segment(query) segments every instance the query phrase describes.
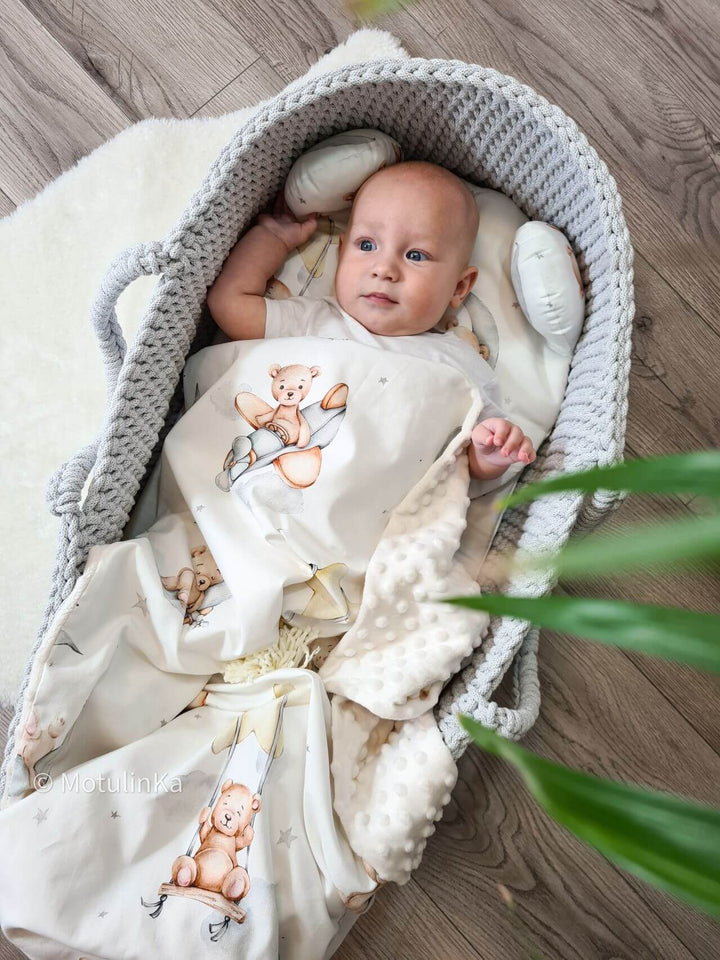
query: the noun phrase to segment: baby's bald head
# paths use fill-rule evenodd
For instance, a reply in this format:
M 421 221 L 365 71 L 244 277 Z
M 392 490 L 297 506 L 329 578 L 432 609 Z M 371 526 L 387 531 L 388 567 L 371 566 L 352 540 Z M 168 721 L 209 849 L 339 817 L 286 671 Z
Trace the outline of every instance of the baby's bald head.
M 432 329 L 443 316 L 448 307 L 458 308 L 477 279 L 478 271 L 470 263 L 478 226 L 477 208 L 471 192 L 461 180 L 444 168 L 422 161 L 409 161 L 381 169 L 364 182 L 355 196 L 346 233 L 342 239 L 335 280 L 335 293 L 341 308 L 373 332 L 398 336 L 424 332 Z
M 478 210 L 472 193 L 462 180 L 445 168 L 426 161 L 406 161 L 380 169 L 364 182 L 354 197 L 351 221 L 363 198 L 366 202 L 378 196 L 378 187 L 405 192 L 413 204 L 428 203 L 430 210 L 438 216 L 438 229 L 442 229 L 448 242 L 456 248 L 463 267 L 469 263 L 478 230 Z

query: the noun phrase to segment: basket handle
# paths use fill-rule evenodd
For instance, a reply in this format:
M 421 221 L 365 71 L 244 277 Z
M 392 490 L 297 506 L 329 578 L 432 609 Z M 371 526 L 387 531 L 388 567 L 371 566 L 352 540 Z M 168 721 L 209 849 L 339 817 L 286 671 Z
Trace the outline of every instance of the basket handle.
M 471 715 L 477 721 L 483 725 L 498 732 L 503 737 L 513 740 L 519 739 L 530 730 L 538 716 L 540 704 L 540 689 L 537 657 L 539 634 L 539 627 L 531 627 L 525 635 L 513 661 L 514 677 L 514 698 L 516 706 L 512 708 L 501 707 L 496 702 L 481 698 Z M 469 743 L 470 738 L 463 728 L 464 740 Z
M 125 289 L 136 279 L 142 276 L 162 273 L 169 263 L 169 256 L 160 242 L 148 242 L 134 245 L 121 252 L 111 263 L 104 275 L 91 308 L 91 320 L 103 361 L 106 385 L 106 410 L 112 401 L 127 350 L 127 346 L 116 313 L 117 301 Z M 95 462 L 102 434 L 64 463 L 51 475 L 46 488 L 46 500 L 51 512 L 57 516 L 70 513 L 79 514 L 82 490 Z

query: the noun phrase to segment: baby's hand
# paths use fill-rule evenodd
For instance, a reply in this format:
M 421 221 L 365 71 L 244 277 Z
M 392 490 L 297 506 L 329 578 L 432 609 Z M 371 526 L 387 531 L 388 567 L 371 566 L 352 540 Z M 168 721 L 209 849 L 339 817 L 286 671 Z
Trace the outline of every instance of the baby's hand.
M 315 214 L 311 214 L 306 221 L 299 222 L 288 208 L 282 190 L 276 200 L 272 214 L 261 214 L 258 218 L 258 225 L 263 226 L 284 242 L 289 251 L 294 249 L 308 240 L 316 229 L 317 223 Z
M 499 418 L 489 418 L 476 425 L 471 435 L 472 447 L 470 454 L 471 475 L 479 479 L 493 478 L 498 476 L 514 462 L 521 461 L 528 464 L 534 461 L 536 455 L 530 438 L 524 435 L 521 429 L 507 420 Z

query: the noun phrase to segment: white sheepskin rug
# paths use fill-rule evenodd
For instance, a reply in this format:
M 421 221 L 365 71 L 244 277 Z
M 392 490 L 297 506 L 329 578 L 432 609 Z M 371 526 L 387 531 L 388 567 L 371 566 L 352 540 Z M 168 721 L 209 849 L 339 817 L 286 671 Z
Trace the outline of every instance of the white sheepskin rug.
M 215 158 L 255 107 L 208 119 L 149 119 L 132 126 L 95 150 L 0 222 L 0 300 L 3 312 L 0 366 L 2 465 L 2 527 L 9 568 L 0 585 L 0 703 L 13 703 L 43 615 L 52 575 L 58 521 L 48 513 L 44 498 L 45 483 L 55 468 L 98 434 L 105 404 L 102 365 L 88 321 L 92 299 L 108 264 L 119 251 L 141 241 L 161 239 L 180 215 Z M 353 62 L 408 55 L 393 36 L 378 30 L 360 30 L 317 62 L 302 80 Z M 119 299 L 118 316 L 129 342 L 134 335 L 158 277 L 138 279 Z

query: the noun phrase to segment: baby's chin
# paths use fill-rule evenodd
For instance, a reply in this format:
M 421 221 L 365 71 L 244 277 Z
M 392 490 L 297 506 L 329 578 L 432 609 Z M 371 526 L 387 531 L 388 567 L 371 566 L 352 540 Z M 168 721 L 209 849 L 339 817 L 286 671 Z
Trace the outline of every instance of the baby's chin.
M 341 308 L 372 333 L 379 335 L 392 336 L 413 335 L 427 330 L 428 326 L 424 318 L 407 317 L 402 305 L 398 303 L 386 304 L 381 305 L 366 301 L 361 296 L 354 299 L 350 306 L 345 306 L 339 301 Z

